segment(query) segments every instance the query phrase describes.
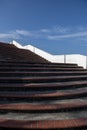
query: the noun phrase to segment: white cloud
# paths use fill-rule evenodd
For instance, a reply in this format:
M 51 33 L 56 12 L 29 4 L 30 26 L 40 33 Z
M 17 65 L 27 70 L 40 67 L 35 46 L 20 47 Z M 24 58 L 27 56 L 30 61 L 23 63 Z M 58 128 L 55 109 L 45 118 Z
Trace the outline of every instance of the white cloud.
M 22 30 L 16 30 L 16 33 L 20 35 L 27 36 L 32 36 L 32 33 L 30 31 Z
M 49 34 L 48 39 L 56 40 L 60 39 L 71 38 L 80 37 L 87 36 L 87 31 L 85 32 L 79 32 L 71 34 L 59 35 L 50 35 Z
M 63 33 L 63 34 L 68 32 L 69 30 L 69 28 L 64 27 L 60 26 L 56 26 L 54 27 L 53 27 L 52 31 L 55 33 Z
M 39 38 L 43 37 L 43 36 L 40 31 L 35 31 L 21 30 L 17 29 L 17 30 L 6 32 L 8 33 L 0 33 L 0 39 L 5 39 L 3 40 L 8 39 L 21 39 L 25 37 Z
M 4 39 L 8 38 L 11 39 L 9 38 L 15 39 L 19 39 L 19 36 L 15 33 L 0 33 L 0 39 Z
M 41 29 L 40 32 L 47 33 L 51 32 L 51 30 L 49 29 Z
M 41 31 L 35 30 L 37 31 L 24 30 L 16 30 L 15 33 L 21 36 L 21 35 L 26 37 L 39 38 L 42 36 Z
M 40 30 L 40 33 L 67 33 L 69 30 L 69 28 L 67 28 L 60 26 L 54 26 L 54 27 L 47 29 L 45 28 Z
M 5 34 L 1 33 L 0 36 L 0 38 L 8 38 L 12 37 L 11 34 Z
M 87 30 L 86 28 L 76 27 L 71 28 L 73 27 L 68 28 L 70 27 L 65 28 L 61 26 L 56 26 L 52 28 L 43 28 L 39 30 L 29 30 L 17 29 L 13 31 L 10 31 L 6 33 L 0 33 L 0 39 L 23 39 L 29 37 L 29 38 L 38 39 L 54 40 L 58 40 L 63 39 L 74 38 L 72 39 L 78 38 L 80 40 L 82 37 L 83 39 L 83 40 L 87 38 Z

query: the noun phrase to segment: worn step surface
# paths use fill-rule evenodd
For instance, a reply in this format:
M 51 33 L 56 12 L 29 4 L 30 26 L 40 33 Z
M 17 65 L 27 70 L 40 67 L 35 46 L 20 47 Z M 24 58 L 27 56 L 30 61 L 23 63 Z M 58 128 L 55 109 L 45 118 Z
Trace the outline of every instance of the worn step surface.
M 87 118 L 81 118 L 77 119 L 61 120 L 42 120 L 44 121 L 38 120 L 34 121 L 30 120 L 27 121 L 23 120 L 12 120 L 0 119 L 0 127 L 3 128 L 13 129 L 12 128 L 18 129 L 18 128 L 22 129 L 35 130 L 33 129 L 37 130 L 35 129 L 42 130 L 46 130 L 44 129 L 48 130 L 51 129 L 49 130 L 56 129 L 60 129 L 58 130 L 64 129 L 62 130 L 66 129 L 67 130 L 72 128 L 74 129 L 79 128 L 79 130 L 87 128 Z
M 69 111 L 65 112 L 64 111 L 51 113 L 52 114 L 48 113 L 33 113 L 25 112 L 27 113 L 22 112 L 18 113 L 20 112 L 13 112 L 5 113 L 7 112 L 0 114 L 0 120 L 1 118 L 5 119 L 9 119 L 12 120 L 10 119 L 15 120 L 35 120 L 33 121 L 38 120 L 61 120 L 72 119 L 83 118 L 87 118 L 87 111 L 83 109 L 84 110 L 76 110 L 72 112 L 73 111 Z
M 85 101 L 86 102 L 77 101 L 79 102 L 69 103 L 64 103 L 50 104 L 32 104 L 34 105 L 26 103 L 22 104 L 24 103 L 20 103 L 6 104 L 0 104 L 0 110 L 7 111 L 19 111 L 19 112 L 23 111 L 28 112 L 26 111 L 32 112 L 36 112 L 40 113 L 45 112 L 51 112 L 62 111 L 66 111 L 67 109 L 67 111 L 75 109 L 73 110 L 78 109 L 79 109 L 79 110 L 83 108 L 87 109 L 87 102 Z

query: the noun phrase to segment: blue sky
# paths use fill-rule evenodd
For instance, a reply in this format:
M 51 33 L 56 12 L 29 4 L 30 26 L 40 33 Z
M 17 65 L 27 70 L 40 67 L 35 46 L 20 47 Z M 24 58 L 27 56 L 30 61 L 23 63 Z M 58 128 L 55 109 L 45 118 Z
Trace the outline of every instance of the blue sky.
M 15 40 L 22 44 L 23 45 L 31 44 L 52 54 L 82 54 L 87 55 L 87 0 L 0 0 L 0 41 L 7 42 L 11 42 L 9 41 Z

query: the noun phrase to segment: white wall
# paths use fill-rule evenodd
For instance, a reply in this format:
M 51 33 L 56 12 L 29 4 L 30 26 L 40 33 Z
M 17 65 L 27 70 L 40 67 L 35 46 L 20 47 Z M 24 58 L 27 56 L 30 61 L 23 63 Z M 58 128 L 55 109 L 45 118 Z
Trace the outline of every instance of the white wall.
M 53 55 L 53 59 L 52 62 L 57 63 L 55 62 L 60 63 L 64 63 L 64 55 Z
M 86 68 L 87 63 L 86 59 L 87 57 L 83 55 L 77 54 L 76 55 L 74 54 L 72 55 L 67 55 L 66 58 L 66 62 L 69 63 L 76 63 L 80 66 L 84 66 L 82 67 Z
M 22 45 L 17 42 L 13 40 L 14 41 L 10 44 L 16 45 L 15 46 L 22 49 L 26 49 L 31 51 L 46 59 L 51 62 L 53 61 L 53 55 L 50 54 L 42 50 L 31 45 L 22 46 Z
M 17 47 L 21 49 L 24 49 L 24 47 L 19 43 L 14 40 L 11 42 L 9 43 L 12 44 Z
M 46 52 L 31 45 L 23 46 L 15 41 L 14 41 L 10 44 L 13 44 L 17 47 L 22 49 L 26 49 L 31 51 L 46 59 L 51 62 L 60 63 L 74 63 L 78 64 L 78 65 L 83 67 L 86 68 L 87 68 L 87 56 L 82 55 L 78 54 L 63 55 L 52 55 Z
M 24 46 L 25 49 L 30 50 L 35 53 L 39 55 L 47 60 L 51 62 L 53 61 L 53 55 L 50 54 L 42 50 L 30 45 L 26 45 L 28 46 Z

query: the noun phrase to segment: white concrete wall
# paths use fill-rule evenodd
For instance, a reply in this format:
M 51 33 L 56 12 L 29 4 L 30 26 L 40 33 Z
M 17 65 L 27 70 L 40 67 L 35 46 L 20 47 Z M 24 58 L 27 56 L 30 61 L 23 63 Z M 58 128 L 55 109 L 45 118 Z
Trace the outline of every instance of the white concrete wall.
M 42 50 L 30 45 L 26 45 L 28 46 L 24 46 L 25 49 L 30 50 L 40 56 L 51 62 L 53 61 L 53 55 L 50 54 Z
M 60 63 L 74 63 L 78 64 L 78 65 L 83 67 L 86 68 L 87 68 L 87 56 L 82 55 L 78 54 L 64 55 L 52 55 L 46 52 L 31 45 L 23 46 L 15 41 L 14 41 L 10 44 L 13 44 L 17 47 L 22 49 L 26 49 L 31 51 L 46 59 L 51 62 Z
M 35 47 L 31 45 L 29 45 L 23 46 L 17 42 L 13 40 L 12 44 L 21 49 L 26 49 L 31 51 L 35 53 L 43 58 L 44 58 L 51 62 L 53 61 L 53 55 L 50 54 L 42 50 Z
M 24 47 L 20 44 L 14 40 L 11 42 L 9 43 L 12 44 L 17 47 L 21 49 L 24 49 Z
M 55 62 L 60 63 L 64 63 L 64 55 L 53 55 L 53 59 L 52 62 L 57 63 Z
M 73 54 L 69 55 L 58 55 L 55 57 L 54 55 L 55 59 L 54 57 L 55 62 L 54 60 L 55 63 L 56 61 L 62 63 L 74 63 L 78 64 L 78 65 L 83 67 L 86 68 L 87 68 L 87 58 L 86 60 L 87 57 L 83 55 L 77 54 Z
M 86 61 L 87 63 L 86 58 L 86 56 L 78 54 L 75 54 L 71 55 L 66 55 L 66 62 L 69 63 L 76 63 L 80 66 L 84 66 L 82 67 L 86 68 L 86 63 L 87 65 Z

